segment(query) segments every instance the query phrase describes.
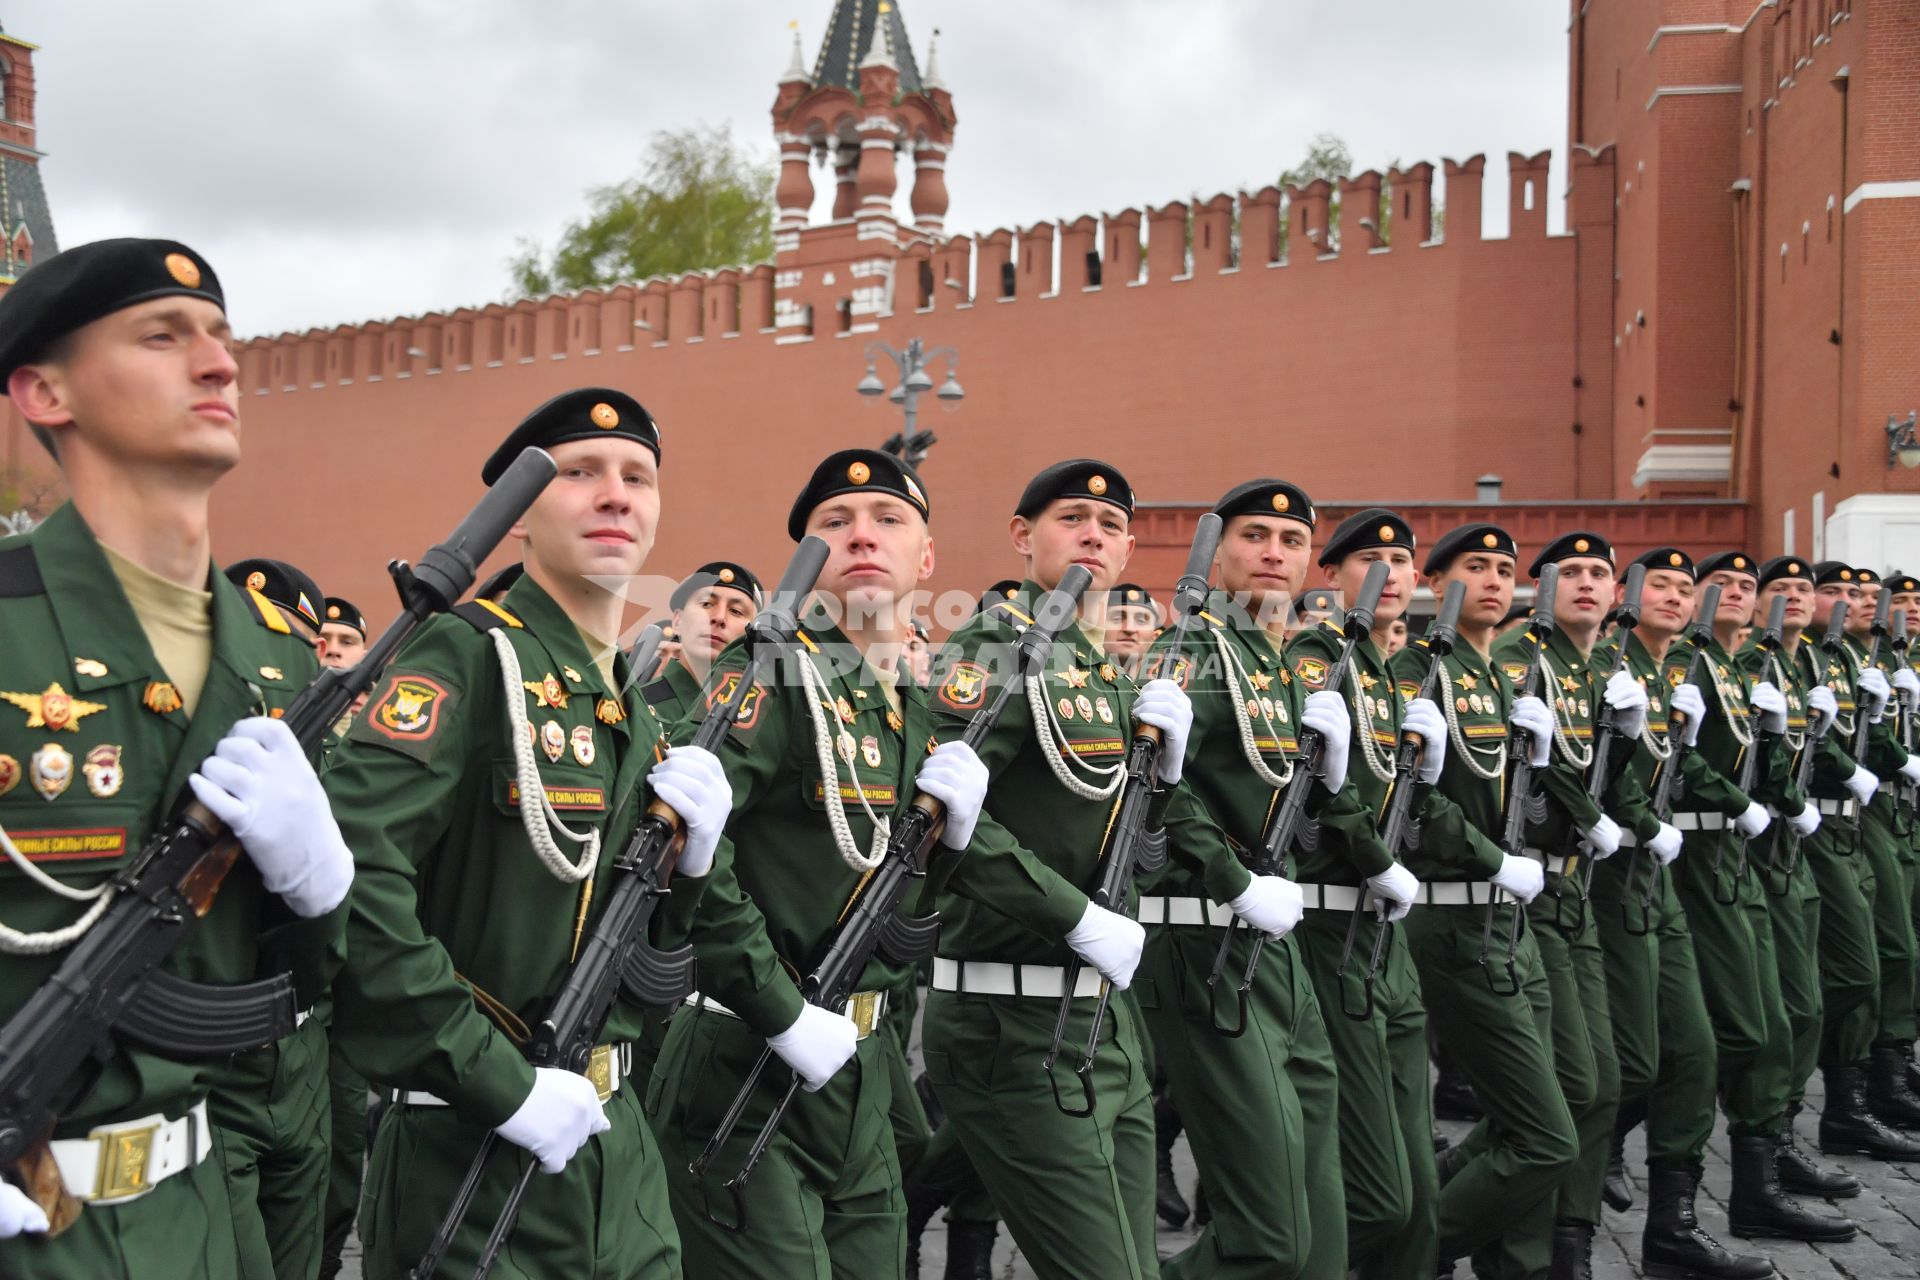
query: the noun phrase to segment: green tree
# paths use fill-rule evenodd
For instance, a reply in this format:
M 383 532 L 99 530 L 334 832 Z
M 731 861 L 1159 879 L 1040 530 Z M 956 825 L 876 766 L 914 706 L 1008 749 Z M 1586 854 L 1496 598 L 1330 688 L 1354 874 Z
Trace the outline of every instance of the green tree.
M 642 174 L 625 182 L 589 191 L 587 214 L 567 225 L 551 255 L 537 242 L 524 237 L 508 264 L 514 296 L 535 296 L 705 269 L 754 264 L 772 258 L 772 201 L 776 170 L 737 145 L 727 125 L 658 132 L 651 138 Z
M 1329 201 L 1329 236 L 1336 246 L 1340 238 L 1342 203 L 1339 194 L 1339 180 L 1353 176 L 1353 159 L 1350 149 L 1343 139 L 1332 133 L 1321 133 L 1311 140 L 1306 157 L 1298 165 L 1284 171 L 1278 180 L 1281 186 L 1304 186 L 1318 179 L 1326 180 L 1334 189 Z M 1384 184 L 1375 217 L 1381 244 L 1390 244 L 1392 235 L 1392 193 Z M 1432 212 L 1434 233 L 1438 235 L 1444 223 L 1444 209 L 1436 204 Z M 1289 218 L 1280 225 L 1281 253 L 1286 253 Z M 1395 158 L 1385 171 L 1400 168 L 1401 162 Z

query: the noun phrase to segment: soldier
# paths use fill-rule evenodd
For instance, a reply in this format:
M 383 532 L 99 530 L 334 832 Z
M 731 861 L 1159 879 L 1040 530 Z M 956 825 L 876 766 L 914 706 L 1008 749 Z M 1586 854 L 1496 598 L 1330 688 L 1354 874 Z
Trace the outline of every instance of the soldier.
M 701 989 L 674 1019 L 649 1092 L 648 1110 L 669 1160 L 670 1184 L 693 1275 L 898 1275 L 906 1251 L 900 1168 L 888 1127 L 891 1093 L 902 1073 L 889 1035 L 874 1035 L 905 967 L 877 957 L 858 982 L 844 1015 L 805 1001 L 797 985 L 830 946 L 843 912 L 884 852 L 889 828 L 921 789 L 948 804 L 943 840 L 951 851 L 966 847 L 986 786 L 986 771 L 963 743 L 929 753 L 931 725 L 923 695 L 897 665 L 913 593 L 935 565 L 926 491 L 910 467 L 882 451 L 855 449 L 832 454 L 815 469 L 790 510 L 788 532 L 794 541 L 820 536 L 831 550 L 803 619 L 799 643 L 774 682 L 754 686 L 721 755 L 739 800 L 722 841 L 696 939 Z M 770 1048 L 806 1085 L 743 1193 L 737 1232 L 713 1220 L 726 1195 L 688 1170 L 756 1061 Z M 768 1080 L 754 1093 L 734 1136 L 705 1175 L 716 1184 L 734 1171 L 771 1108 L 780 1080 Z M 738 645 L 721 656 L 707 682 L 708 703 L 735 688 L 747 657 Z
M 1363 992 L 1357 969 L 1343 973 L 1342 954 L 1353 916 L 1364 904 L 1374 907 L 1355 928 L 1354 957 L 1369 956 L 1377 933 L 1404 918 L 1419 894 L 1419 882 L 1380 840 L 1370 824 L 1321 823 L 1296 868 L 1308 910 L 1297 937 L 1323 1013 L 1339 1070 L 1340 1157 L 1346 1197 L 1349 1263 L 1360 1277 L 1398 1278 L 1433 1274 L 1437 1251 L 1438 1184 L 1432 1148 L 1426 1016 L 1404 931 L 1393 929 L 1371 999 Z M 1358 644 L 1344 690 L 1354 724 L 1346 776 L 1362 807 L 1377 815 L 1384 807 L 1402 721 L 1423 738 L 1417 776 L 1426 796 L 1444 768 L 1447 741 L 1445 721 L 1432 701 L 1403 702 L 1380 649 L 1386 627 L 1410 605 L 1415 585 L 1414 536 L 1402 517 L 1384 508 L 1368 508 L 1342 522 L 1317 557 L 1327 585 L 1351 605 L 1373 563 L 1385 562 L 1390 569 L 1369 640 Z M 1294 679 L 1311 692 L 1325 687 L 1341 646 L 1341 633 L 1324 622 L 1295 636 L 1285 652 Z
M 1900 799 L 1901 827 L 1907 834 L 1901 856 L 1901 865 L 1911 899 L 1909 927 L 1920 933 L 1920 823 L 1914 820 L 1912 789 L 1908 788 L 1908 796 Z M 1920 632 L 1920 578 L 1903 573 L 1888 573 L 1884 585 L 1895 593 L 1891 608 L 1904 611 L 1910 637 Z M 1885 1028 L 1888 1047 L 1894 1047 L 1906 1058 L 1905 1077 L 1909 1089 L 1920 1093 L 1920 1065 L 1914 1061 L 1914 1024 L 1900 1024 L 1891 1013 Z M 1905 665 L 1893 674 L 1893 682 L 1897 690 L 1904 689 L 1909 700 L 1920 701 L 1920 644 L 1910 643 L 1905 652 Z M 1914 714 L 1910 712 L 1906 719 L 1908 742 L 1913 740 Z M 1916 1004 L 1920 1004 L 1920 994 L 1916 994 Z M 1881 1069 L 1876 1057 L 1876 1071 Z
M 1533 932 L 1520 932 L 1512 960 L 1517 990 L 1507 985 L 1504 956 L 1485 956 L 1486 920 L 1491 909 L 1494 933 L 1505 938 L 1516 913 L 1542 890 L 1545 874 L 1534 859 L 1509 855 L 1493 841 L 1502 824 L 1510 725 L 1524 731 L 1520 739 L 1536 766 L 1545 766 L 1552 743 L 1552 714 L 1538 697 L 1520 698 L 1490 655 L 1496 629 L 1512 603 L 1517 549 L 1506 529 L 1478 522 L 1453 529 L 1436 541 L 1423 566 L 1429 588 L 1440 597 L 1454 581 L 1465 587 L 1454 652 L 1438 660 L 1423 639 L 1412 644 L 1389 664 L 1403 700 L 1414 699 L 1436 660 L 1443 663 L 1439 687 L 1449 743 L 1447 763 L 1408 857 L 1409 868 L 1422 879 L 1421 903 L 1405 924 L 1408 943 L 1441 1047 L 1472 1084 L 1486 1117 L 1474 1134 L 1439 1155 L 1439 1252 L 1443 1274 L 1451 1274 L 1454 1260 L 1471 1254 L 1481 1275 L 1522 1277 L 1544 1275 L 1551 1258 L 1555 1194 L 1577 1155 L 1575 1127 L 1554 1070 L 1550 992 Z
M 924 687 L 930 678 L 933 652 L 928 626 L 924 621 L 914 619 L 909 621 L 909 629 L 905 644 L 905 660 L 909 675 L 917 685 Z
M 997 781 L 967 857 L 957 862 L 939 906 L 944 917 L 923 1030 L 927 1075 L 951 1125 L 1026 1257 L 1041 1277 L 1098 1275 L 1122 1280 L 1155 1272 L 1152 1119 L 1136 1006 L 1115 998 L 1088 1077 L 1090 1101 L 1074 1074 L 1103 980 L 1120 989 L 1130 984 L 1144 936 L 1138 923 L 1091 902 L 1114 805 L 1124 783 L 1128 736 L 1136 721 L 1160 728 L 1164 744 L 1148 828 L 1165 825 L 1176 856 L 1188 861 L 1212 898 L 1271 928 L 1279 882 L 1248 875 L 1180 782 L 1192 712 L 1186 696 L 1170 679 L 1135 685 L 1101 647 L 1098 608 L 1054 644 L 1047 670 L 1011 703 L 980 752 Z M 984 610 L 952 636 L 934 670 L 937 737 L 958 738 L 1007 667 L 1011 646 L 1039 599 L 1076 563 L 1090 569 L 1093 599 L 1114 586 L 1132 552 L 1133 490 L 1116 468 L 1095 459 L 1076 459 L 1044 469 L 1026 486 L 1009 524 L 1013 549 L 1026 561 L 1026 579 L 1011 598 Z M 1042 1067 L 1064 997 L 1073 1000 L 1054 1080 Z
M 309 1004 L 338 961 L 352 862 L 311 765 L 295 736 L 268 714 L 284 708 L 315 670 L 310 651 L 284 619 L 269 631 L 211 561 L 208 510 L 212 487 L 240 458 L 237 374 L 220 283 L 205 259 L 175 241 L 120 239 L 79 246 L 34 267 L 0 301 L 0 370 L 14 405 L 56 459 L 72 498 L 30 533 L 0 543 L 0 698 L 11 705 L 0 722 L 0 840 L 10 860 L 6 928 L 0 930 L 0 1014 L 10 1018 L 100 915 L 108 877 L 129 862 L 189 789 L 238 835 L 245 854 L 211 908 L 164 962 L 170 973 L 216 983 L 241 983 L 285 967 L 302 976 L 297 998 Z M 174 1061 L 118 1040 L 89 1089 L 65 1107 L 50 1145 L 62 1182 L 86 1208 L 65 1232 L 49 1239 L 43 1210 L 10 1184 L 0 1184 L 0 1272 L 13 1280 L 235 1276 L 240 1269 L 222 1162 L 214 1159 L 207 1099 L 227 1062 Z
M 664 664 L 658 676 L 645 686 L 644 695 L 663 724 L 675 725 L 700 701 L 700 690 L 716 657 L 745 631 L 764 604 L 761 582 L 742 564 L 715 560 L 702 566 L 678 585 L 670 597 L 671 627 L 681 640 L 673 659 Z
M 1108 655 L 1116 660 L 1130 676 L 1138 677 L 1141 662 L 1159 631 L 1160 623 L 1159 607 L 1147 590 L 1134 582 L 1117 583 L 1107 594 L 1105 646 Z
M 1240 931 L 1212 999 L 1206 982 L 1233 914 L 1212 904 L 1202 878 L 1171 860 L 1139 901 L 1148 941 L 1136 987 L 1170 1099 L 1183 1117 L 1212 1215 L 1195 1242 L 1161 1267 L 1161 1277 L 1346 1275 L 1346 1216 L 1338 1153 L 1338 1100 L 1333 1053 L 1317 1001 L 1291 936 L 1269 941 L 1237 1019 L 1231 995 L 1248 967 L 1252 934 Z M 1307 494 L 1286 481 L 1262 479 L 1234 487 L 1213 509 L 1226 522 L 1217 555 L 1219 582 L 1177 662 L 1170 661 L 1171 634 L 1156 642 L 1148 671 L 1176 671 L 1195 708 L 1185 773 L 1211 819 L 1242 858 L 1261 848 L 1265 823 L 1295 765 L 1297 725 L 1310 725 L 1328 741 L 1312 807 L 1327 820 L 1365 828 L 1372 820 L 1350 791 L 1341 792 L 1351 729 L 1341 695 L 1325 689 L 1306 697 L 1256 618 L 1271 608 L 1283 613 L 1309 568 L 1315 513 Z M 1279 925 L 1297 924 L 1301 911 L 1298 887 L 1286 882 Z M 1241 1034 L 1222 1034 L 1239 1022 Z
M 321 640 L 321 603 L 325 598 L 314 579 L 286 561 L 263 558 L 236 561 L 226 568 L 226 576 L 256 606 L 270 604 L 283 622 L 318 652 Z M 262 621 L 271 630 L 279 630 L 278 625 Z
M 321 665 L 345 669 L 355 666 L 365 654 L 367 643 L 367 624 L 359 608 L 344 598 L 328 596 L 325 600 L 320 635 L 323 645 L 320 655 Z
M 1630 1205 L 1620 1153 L 1625 1133 L 1645 1121 L 1650 1200 L 1642 1247 L 1642 1266 L 1714 1280 L 1754 1280 L 1774 1274 L 1767 1258 L 1730 1253 L 1698 1225 L 1695 1200 L 1716 1111 L 1716 1050 L 1689 923 L 1666 868 L 1683 853 L 1683 834 L 1650 803 L 1661 770 L 1678 768 L 1690 804 L 1743 812 L 1754 803 L 1688 747 L 1696 741 L 1707 710 L 1703 690 L 1687 681 L 1693 657 L 1690 647 L 1674 643 L 1694 617 L 1695 567 L 1690 555 L 1675 547 L 1658 547 L 1635 558 L 1645 571 L 1637 627 L 1618 630 L 1601 645 L 1650 695 L 1641 746 L 1628 760 L 1607 805 L 1622 828 L 1621 847 L 1644 851 L 1604 860 L 1594 870 L 1590 904 L 1606 962 L 1607 993 L 1621 1078 L 1621 1098 L 1609 1168 L 1609 1204 L 1622 1211 Z M 1670 732 L 1669 709 L 1683 717 L 1684 729 Z M 1624 585 L 1617 589 L 1616 605 L 1624 602 Z
M 622 697 L 628 674 L 611 641 L 620 634 L 621 597 L 597 584 L 638 573 L 654 541 L 659 511 L 659 432 L 644 408 L 623 392 L 589 387 L 556 395 L 521 422 L 485 463 L 480 478 L 491 485 L 526 446 L 544 447 L 559 465 L 558 475 L 509 533 L 522 544 L 526 569 L 498 605 L 482 598 L 424 626 L 401 653 L 335 756 L 326 781 L 361 864 L 349 933 L 349 960 L 337 983 L 337 1039 L 352 1066 L 397 1093 L 370 1154 L 360 1223 L 369 1278 L 405 1276 L 427 1248 L 488 1129 L 535 1157 L 549 1176 L 536 1178 L 496 1276 L 678 1276 L 679 1250 L 659 1155 L 643 1116 L 629 1048 L 642 1023 L 632 1002 L 617 1004 L 585 1075 L 529 1064 L 522 1048 L 562 982 L 604 896 L 593 893 L 655 797 L 684 819 L 688 835 L 653 933 L 662 946 L 678 941 L 701 892 L 731 796 L 715 757 L 690 747 L 666 753 L 662 728 L 637 694 Z M 470 1271 L 522 1161 L 493 1159 L 447 1256 L 453 1273 Z
M 1601 949 L 1588 906 L 1575 879 L 1579 856 L 1606 857 L 1618 848 L 1621 829 L 1589 796 L 1587 772 L 1591 764 L 1593 714 L 1603 701 L 1613 708 L 1621 745 L 1614 762 L 1628 755 L 1644 723 L 1647 693 L 1632 677 L 1620 671 L 1602 688 L 1588 666 L 1615 589 L 1613 547 L 1598 534 L 1582 531 L 1555 538 L 1533 561 L 1528 572 L 1536 581 L 1546 564 L 1559 565 L 1559 583 L 1554 602 L 1556 625 L 1541 661 L 1556 717 L 1554 761 L 1539 776 L 1540 820 L 1530 819 L 1526 838 L 1547 869 L 1546 891 L 1528 907 L 1550 984 L 1556 1070 L 1579 1137 L 1579 1157 L 1559 1191 L 1554 1238 L 1554 1274 L 1584 1275 L 1590 1267 L 1591 1236 L 1600 1219 L 1602 1187 L 1620 1088 Z M 1494 645 L 1493 654 L 1510 680 L 1519 681 L 1530 655 L 1528 644 L 1512 633 Z

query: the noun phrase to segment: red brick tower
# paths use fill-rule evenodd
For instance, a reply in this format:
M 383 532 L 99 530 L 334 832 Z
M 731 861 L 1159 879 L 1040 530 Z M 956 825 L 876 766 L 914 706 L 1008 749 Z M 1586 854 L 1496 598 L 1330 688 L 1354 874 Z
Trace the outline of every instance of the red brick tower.
M 42 154 L 36 147 L 36 98 L 32 57 L 38 46 L 0 31 L 0 222 L 4 223 L 5 238 L 4 253 L 0 258 L 0 293 L 35 261 L 55 254 L 58 248 L 38 165 Z

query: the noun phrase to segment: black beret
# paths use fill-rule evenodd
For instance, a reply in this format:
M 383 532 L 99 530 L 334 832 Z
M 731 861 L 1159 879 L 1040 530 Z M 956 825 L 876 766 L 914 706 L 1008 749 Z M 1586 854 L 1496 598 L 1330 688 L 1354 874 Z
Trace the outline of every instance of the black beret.
M 1758 578 L 1758 564 L 1749 555 L 1739 551 L 1723 551 L 1696 563 L 1697 575 L 1702 578 L 1716 572 L 1737 572 Z
M 1116 584 L 1108 590 L 1104 607 L 1109 610 L 1127 607 L 1135 607 L 1147 609 L 1154 612 L 1158 617 L 1158 608 L 1151 594 L 1143 587 L 1135 583 L 1125 582 Z
M 652 450 L 658 464 L 662 457 L 658 427 L 648 411 L 629 395 L 609 388 L 587 387 L 559 394 L 535 409 L 510 434 L 484 463 L 481 475 L 484 483 L 492 485 L 527 447 L 549 448 L 565 442 L 611 435 L 632 439 Z
M 205 259 L 185 245 L 169 240 L 125 238 L 92 242 L 63 251 L 27 270 L 0 300 L 0 379 L 42 355 L 51 344 L 89 323 L 126 308 L 163 297 L 184 296 L 205 300 L 224 310 L 224 298 L 218 278 Z
M 1764 587 L 1776 581 L 1791 579 L 1813 581 L 1812 571 L 1807 561 L 1791 556 L 1781 556 L 1771 559 L 1760 566 L 1758 580 L 1759 586 Z
M 1401 516 L 1386 508 L 1375 507 L 1362 510 L 1350 516 L 1339 525 L 1322 550 L 1318 562 L 1322 566 L 1336 564 L 1354 552 L 1381 546 L 1404 547 L 1411 553 L 1415 549 L 1416 541 L 1410 527 Z
M 360 610 L 347 599 L 336 597 L 325 597 L 325 623 L 352 627 L 364 637 L 368 631 L 364 616 Z
M 834 453 L 819 464 L 795 501 L 789 515 L 788 533 L 796 543 L 804 537 L 808 518 L 821 504 L 834 497 L 850 493 L 886 493 L 905 499 L 920 512 L 924 520 L 930 520 L 930 506 L 924 486 L 914 468 L 892 454 L 875 449 L 849 449 Z
M 1827 560 L 1815 563 L 1812 569 L 1814 584 L 1820 586 L 1835 584 L 1856 585 L 1861 579 L 1851 566 L 1836 560 Z
M 1896 572 L 1889 574 L 1885 580 L 1885 585 L 1896 594 L 1920 593 L 1920 580 L 1910 575 Z
M 1657 570 L 1681 573 L 1691 578 L 1697 578 L 1696 567 L 1690 556 L 1683 550 L 1673 547 L 1659 547 L 1643 553 L 1631 562 L 1642 566 L 1649 571 Z
M 1561 536 L 1548 544 L 1530 565 L 1528 573 L 1537 580 L 1544 565 L 1575 557 L 1589 557 L 1602 559 L 1611 565 L 1615 564 L 1614 550 L 1609 542 L 1599 534 L 1588 531 L 1576 531 Z
M 1855 580 L 1862 585 L 1873 585 L 1880 582 L 1879 574 L 1868 568 L 1855 568 Z
M 514 585 L 524 573 L 524 562 L 516 561 L 501 568 L 484 580 L 474 591 L 473 598 L 479 600 L 490 600 L 503 593 Z
M 1422 571 L 1425 575 L 1444 572 L 1459 556 L 1471 553 L 1489 553 L 1504 554 L 1517 560 L 1517 546 L 1510 534 L 1498 525 L 1487 523 L 1472 523 L 1452 529 L 1438 539 L 1431 550 Z
M 1243 515 L 1284 516 L 1301 522 L 1312 528 L 1316 522 L 1316 514 L 1312 502 L 1302 489 L 1285 481 L 1274 479 L 1259 479 L 1240 484 L 1222 497 L 1212 511 L 1224 521 Z
M 1134 511 L 1134 493 L 1126 478 L 1110 464 L 1094 459 L 1075 459 L 1052 465 L 1034 476 L 1020 497 L 1015 514 L 1028 518 L 1036 517 L 1050 502 L 1061 499 L 1090 499 L 1109 503 L 1121 509 L 1131 518 Z
M 670 609 L 677 613 L 699 590 L 709 586 L 730 588 L 746 596 L 758 608 L 764 603 L 761 583 L 749 569 L 735 562 L 713 561 L 701 566 L 678 585 L 670 598 Z
M 235 562 L 225 569 L 225 576 L 237 587 L 257 593 L 276 606 L 296 613 L 317 629 L 321 624 L 321 609 L 325 596 L 311 577 L 291 564 L 271 559 L 255 558 Z

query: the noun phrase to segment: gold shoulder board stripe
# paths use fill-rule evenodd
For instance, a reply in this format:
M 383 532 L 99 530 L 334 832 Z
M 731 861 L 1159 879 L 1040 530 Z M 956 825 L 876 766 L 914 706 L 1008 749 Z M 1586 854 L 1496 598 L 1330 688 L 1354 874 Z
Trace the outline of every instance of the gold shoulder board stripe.
M 796 629 L 796 636 L 805 646 L 810 652 L 815 653 L 820 652 L 818 645 L 805 631 Z
M 489 599 L 480 598 L 473 601 L 494 614 L 511 627 L 518 629 L 523 629 L 523 624 L 520 620 L 499 604 Z
M 248 588 L 248 592 L 262 620 L 269 630 L 281 634 L 291 634 L 291 629 L 277 608 L 261 592 Z

